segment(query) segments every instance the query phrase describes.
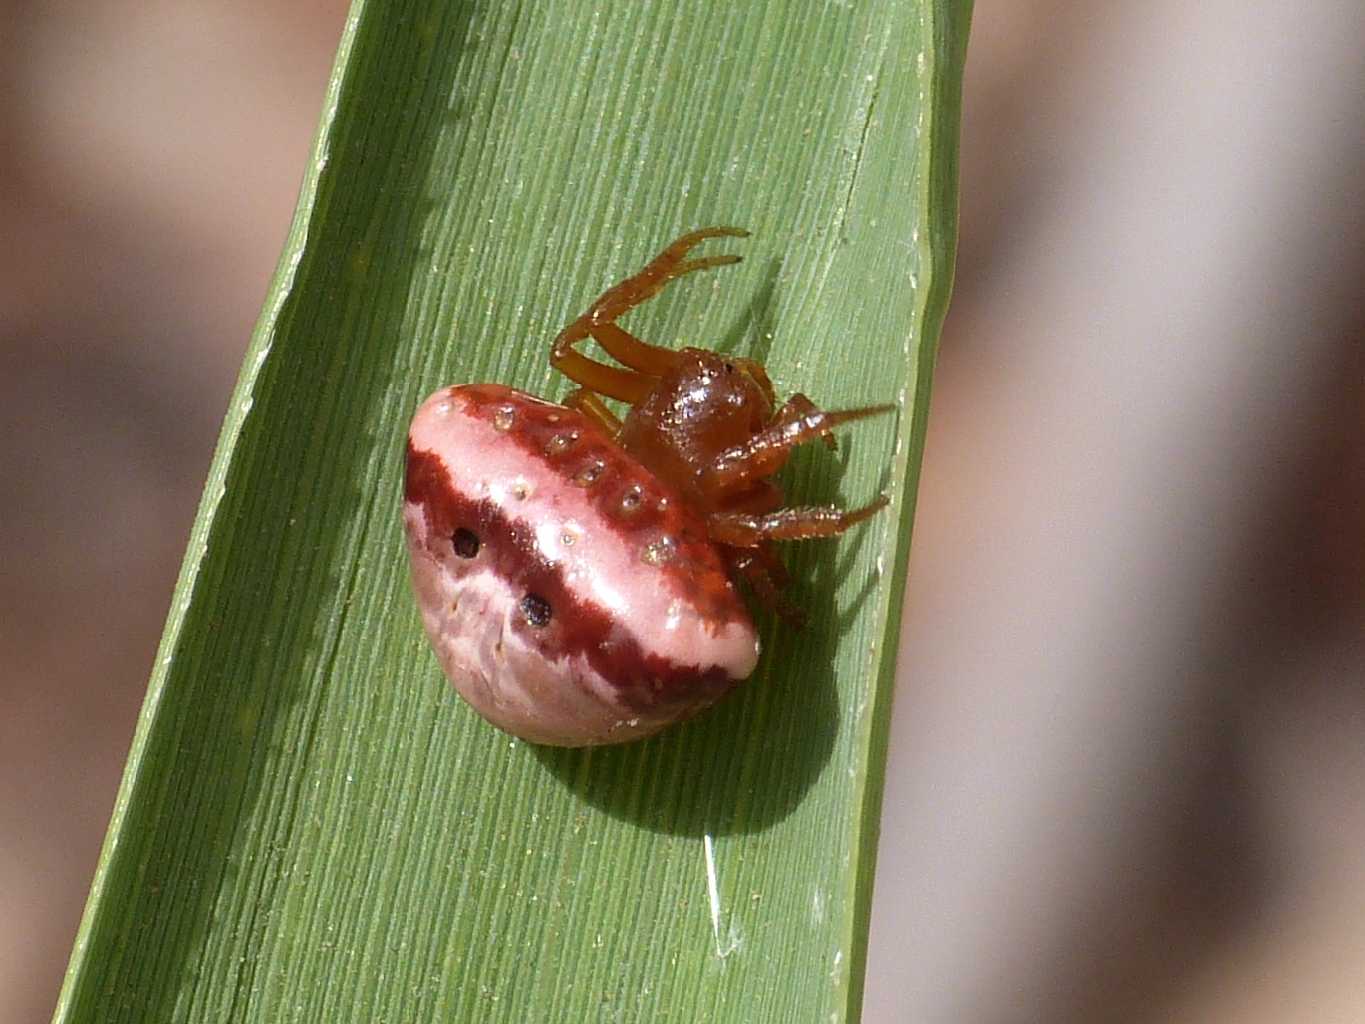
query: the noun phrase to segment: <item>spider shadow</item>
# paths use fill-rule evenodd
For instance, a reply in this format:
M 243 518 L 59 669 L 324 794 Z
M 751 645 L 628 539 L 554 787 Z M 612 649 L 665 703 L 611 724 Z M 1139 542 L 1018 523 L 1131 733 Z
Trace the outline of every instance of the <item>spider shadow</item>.
M 848 578 L 868 544 L 872 543 L 877 531 L 869 528 L 855 529 L 845 536 L 844 543 L 837 546 L 824 546 L 814 554 L 813 585 L 832 593 L 837 591 Z M 876 571 L 867 574 L 856 593 L 847 599 L 845 606 L 834 613 L 840 636 L 851 628 L 865 601 L 875 592 L 888 570 L 880 564 Z M 886 494 L 890 482 L 891 468 L 889 464 L 883 466 L 874 494 Z M 860 504 L 871 500 L 872 495 L 863 494 L 854 496 L 840 495 L 836 502 L 844 506 Z M 847 445 L 840 445 L 841 462 L 846 470 L 848 458 Z M 886 529 L 893 535 L 896 527 L 892 525 Z
M 733 320 L 714 350 L 724 355 L 735 355 L 748 339 L 747 357 L 765 366 L 773 344 L 776 327 L 774 300 L 776 287 L 782 264 L 781 259 L 773 258 L 768 263 L 761 282 L 753 297 Z
M 839 712 L 832 661 L 837 639 L 830 600 L 823 596 L 811 610 L 814 624 L 797 634 L 768 614 L 759 617 L 764 652 L 755 673 L 715 707 L 646 741 L 615 746 L 575 749 L 535 746 L 530 750 L 558 780 L 586 802 L 611 815 L 659 833 L 699 837 L 763 832 L 787 817 L 798 806 L 829 760 L 838 731 Z

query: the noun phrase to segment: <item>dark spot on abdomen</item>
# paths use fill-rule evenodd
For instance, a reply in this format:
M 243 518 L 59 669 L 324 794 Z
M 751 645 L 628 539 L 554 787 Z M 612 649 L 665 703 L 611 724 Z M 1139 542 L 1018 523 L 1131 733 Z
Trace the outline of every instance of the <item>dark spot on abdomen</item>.
M 480 549 L 480 542 L 478 536 L 471 530 L 461 527 L 455 531 L 452 537 L 453 548 L 456 554 L 462 558 L 470 559 L 476 556 Z
M 521 611 L 530 625 L 536 627 L 543 627 L 550 622 L 552 612 L 549 602 L 539 595 L 532 593 L 527 593 L 520 602 Z

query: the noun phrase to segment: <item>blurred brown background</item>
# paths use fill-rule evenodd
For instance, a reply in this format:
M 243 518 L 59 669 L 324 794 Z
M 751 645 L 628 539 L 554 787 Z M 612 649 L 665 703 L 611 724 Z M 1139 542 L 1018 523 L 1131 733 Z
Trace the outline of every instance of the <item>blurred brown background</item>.
M 1365 365 L 1359 285 L 1365 259 L 1365 218 L 1356 194 L 1365 164 L 1365 9 L 1355 0 L 1313 0 L 1290 7 L 1213 2 L 1092 5 L 977 4 L 963 130 L 962 258 L 936 388 L 916 534 L 869 967 L 868 1022 L 1361 1021 L 1365 1010 Z M 8 2 L 0 54 L 0 606 L 0 1022 L 38 1022 L 50 1016 L 227 396 L 283 240 L 345 8 L 345 3 Z

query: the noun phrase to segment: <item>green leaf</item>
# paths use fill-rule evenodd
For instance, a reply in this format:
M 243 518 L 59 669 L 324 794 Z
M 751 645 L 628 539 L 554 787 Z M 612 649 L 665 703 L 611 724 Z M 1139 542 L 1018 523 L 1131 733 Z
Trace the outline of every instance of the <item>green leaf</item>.
M 59 1006 L 57 1021 L 836 1021 L 857 1018 L 902 585 L 936 338 L 950 288 L 955 226 L 956 136 L 968 0 L 518 4 L 358 0 L 349 19 L 293 230 L 226 418 Z M 423 395 L 450 381 L 496 380 L 555 397 L 568 389 L 547 368 L 547 344 L 558 328 L 683 229 L 720 223 L 751 228 L 743 265 L 683 280 L 628 320 L 647 339 L 715 347 L 764 359 L 781 394 L 802 390 L 828 408 L 895 400 L 900 413 L 847 428 L 839 452 L 803 451 L 783 480 L 798 500 L 858 504 L 886 490 L 894 507 L 839 541 L 793 545 L 787 553 L 813 624 L 800 633 L 765 624 L 766 654 L 754 678 L 714 711 L 645 743 L 590 752 L 536 749 L 489 728 L 452 695 L 424 641 L 409 591 L 398 510 L 406 422 Z

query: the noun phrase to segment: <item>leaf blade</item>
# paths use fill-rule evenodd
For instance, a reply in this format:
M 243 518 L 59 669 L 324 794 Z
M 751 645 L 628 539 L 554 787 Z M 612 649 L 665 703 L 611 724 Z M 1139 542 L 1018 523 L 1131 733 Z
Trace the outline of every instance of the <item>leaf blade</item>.
M 57 1019 L 662 1019 L 846 1019 L 857 1012 L 894 635 L 934 341 L 951 273 L 955 114 L 966 6 L 887 2 L 801 18 L 802 8 L 500 7 L 413 2 L 352 10 L 299 215 L 224 428 Z M 838 462 L 803 456 L 788 479 L 801 498 L 859 500 L 883 486 L 898 494 L 899 513 L 836 545 L 794 553 L 818 627 L 796 638 L 765 630 L 771 653 L 746 689 L 704 719 L 637 747 L 589 752 L 533 751 L 491 731 L 450 698 L 425 650 L 407 592 L 395 507 L 405 417 L 428 390 L 451 380 L 487 378 L 555 395 L 542 340 L 678 230 L 714 221 L 753 227 L 747 265 L 665 295 L 630 321 L 646 337 L 719 344 L 766 360 L 781 390 L 807 389 L 830 407 L 884 400 L 887 381 L 905 389 L 903 421 L 858 429 Z

